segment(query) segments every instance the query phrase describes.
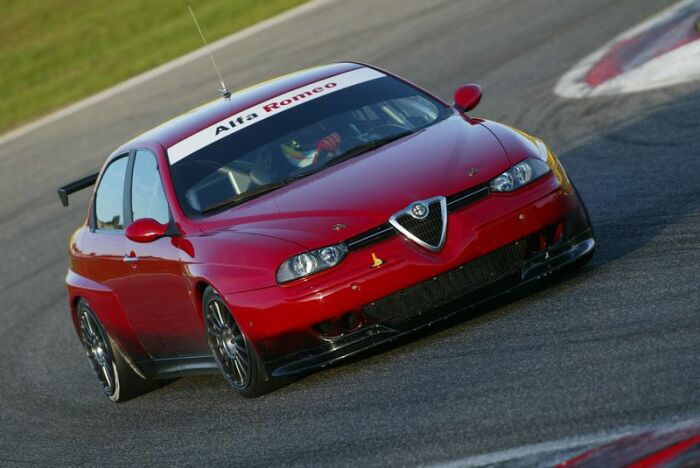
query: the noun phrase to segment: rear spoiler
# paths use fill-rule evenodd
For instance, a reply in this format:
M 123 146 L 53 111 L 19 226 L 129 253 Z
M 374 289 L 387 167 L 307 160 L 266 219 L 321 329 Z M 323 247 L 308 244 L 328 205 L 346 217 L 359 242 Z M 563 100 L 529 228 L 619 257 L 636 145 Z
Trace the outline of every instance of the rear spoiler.
M 68 195 L 94 185 L 96 183 L 99 173 L 95 173 L 78 180 L 77 180 L 59 188 L 57 190 L 58 195 L 61 202 L 64 207 L 69 206 Z

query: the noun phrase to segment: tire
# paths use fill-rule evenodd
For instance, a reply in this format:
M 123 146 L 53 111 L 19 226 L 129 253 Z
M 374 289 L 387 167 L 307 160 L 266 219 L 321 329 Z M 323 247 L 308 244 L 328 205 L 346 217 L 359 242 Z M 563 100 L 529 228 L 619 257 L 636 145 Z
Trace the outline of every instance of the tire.
M 575 192 L 580 204 L 582 207 L 585 214 L 587 223 L 593 237 L 595 237 L 595 233 L 593 227 L 590 215 L 586 204 L 581 196 L 579 191 L 573 181 L 569 177 L 569 180 Z
M 595 252 L 595 247 L 592 251 L 581 257 L 577 259 L 570 264 L 565 267 L 565 271 L 571 272 L 575 271 L 583 267 L 590 262 L 593 257 Z M 584 211 L 588 225 L 592 237 L 595 238 L 595 235 L 589 212 L 586 205 L 573 181 L 569 177 L 569 180 Z
M 114 402 L 123 402 L 159 387 L 161 382 L 145 380 L 134 371 L 125 358 L 118 346 L 107 333 L 86 301 L 81 298 L 76 308 L 77 319 L 79 326 L 79 336 L 91 367 L 95 373 L 102 390 L 109 399 Z
M 591 261 L 594 255 L 595 251 L 594 250 L 575 260 L 571 263 L 565 266 L 564 269 L 565 272 L 572 273 L 582 268 Z
M 207 287 L 203 294 L 202 308 L 209 347 L 224 378 L 231 387 L 240 395 L 250 398 L 259 396 L 269 392 L 275 388 L 274 382 L 265 380 L 260 361 L 255 349 L 239 327 L 233 315 L 221 297 L 213 288 Z

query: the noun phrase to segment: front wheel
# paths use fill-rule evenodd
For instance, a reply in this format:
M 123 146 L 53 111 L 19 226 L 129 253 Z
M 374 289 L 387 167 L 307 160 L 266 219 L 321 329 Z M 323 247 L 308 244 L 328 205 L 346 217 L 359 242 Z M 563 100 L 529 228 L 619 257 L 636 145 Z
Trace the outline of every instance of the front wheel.
M 587 207 L 576 186 L 570 177 L 569 180 L 574 190 L 585 215 L 588 226 L 587 226 L 591 233 L 591 237 L 595 237 L 594 231 L 590 216 Z M 573 262 L 567 266 L 566 270 L 573 271 L 581 268 L 591 261 L 595 253 L 595 249 L 582 257 L 577 259 Z
M 265 381 L 256 352 L 241 330 L 233 316 L 223 300 L 212 288 L 207 288 L 203 295 L 203 312 L 209 346 L 212 353 L 223 376 L 230 386 L 239 394 L 246 397 L 256 397 L 268 392 L 274 387 L 271 381 Z
M 107 333 L 86 301 L 81 299 L 77 305 L 76 310 L 79 326 L 79 334 L 82 344 L 92 368 L 104 393 L 114 402 L 122 402 L 147 392 L 159 386 L 159 381 L 148 381 L 143 379 L 133 370 L 124 357 L 116 344 Z

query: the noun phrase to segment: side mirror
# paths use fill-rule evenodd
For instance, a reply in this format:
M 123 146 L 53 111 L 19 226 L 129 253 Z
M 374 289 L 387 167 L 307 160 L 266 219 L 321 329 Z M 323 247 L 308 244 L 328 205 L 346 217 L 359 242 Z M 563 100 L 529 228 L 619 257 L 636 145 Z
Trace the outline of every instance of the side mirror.
M 455 92 L 454 97 L 454 106 L 463 113 L 476 107 L 480 102 L 482 95 L 482 91 L 480 86 L 476 84 L 468 84 L 460 86 Z
M 143 218 L 133 222 L 126 228 L 125 233 L 126 237 L 134 242 L 143 243 L 149 243 L 166 236 L 168 229 L 168 225 L 159 223 L 155 220 L 150 218 Z

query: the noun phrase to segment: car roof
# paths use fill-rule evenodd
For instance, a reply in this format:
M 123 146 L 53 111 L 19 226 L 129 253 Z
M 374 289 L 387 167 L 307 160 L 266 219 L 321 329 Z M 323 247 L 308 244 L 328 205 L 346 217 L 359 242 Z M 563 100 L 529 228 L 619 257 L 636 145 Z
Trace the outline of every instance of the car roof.
M 159 144 L 166 149 L 205 128 L 228 117 L 267 100 L 308 84 L 352 70 L 364 67 L 364 65 L 356 63 L 335 63 L 310 68 L 269 80 L 235 92 L 228 99 L 220 98 L 203 105 L 170 120 L 142 134 L 119 147 L 112 155 L 115 156 L 131 149 Z

